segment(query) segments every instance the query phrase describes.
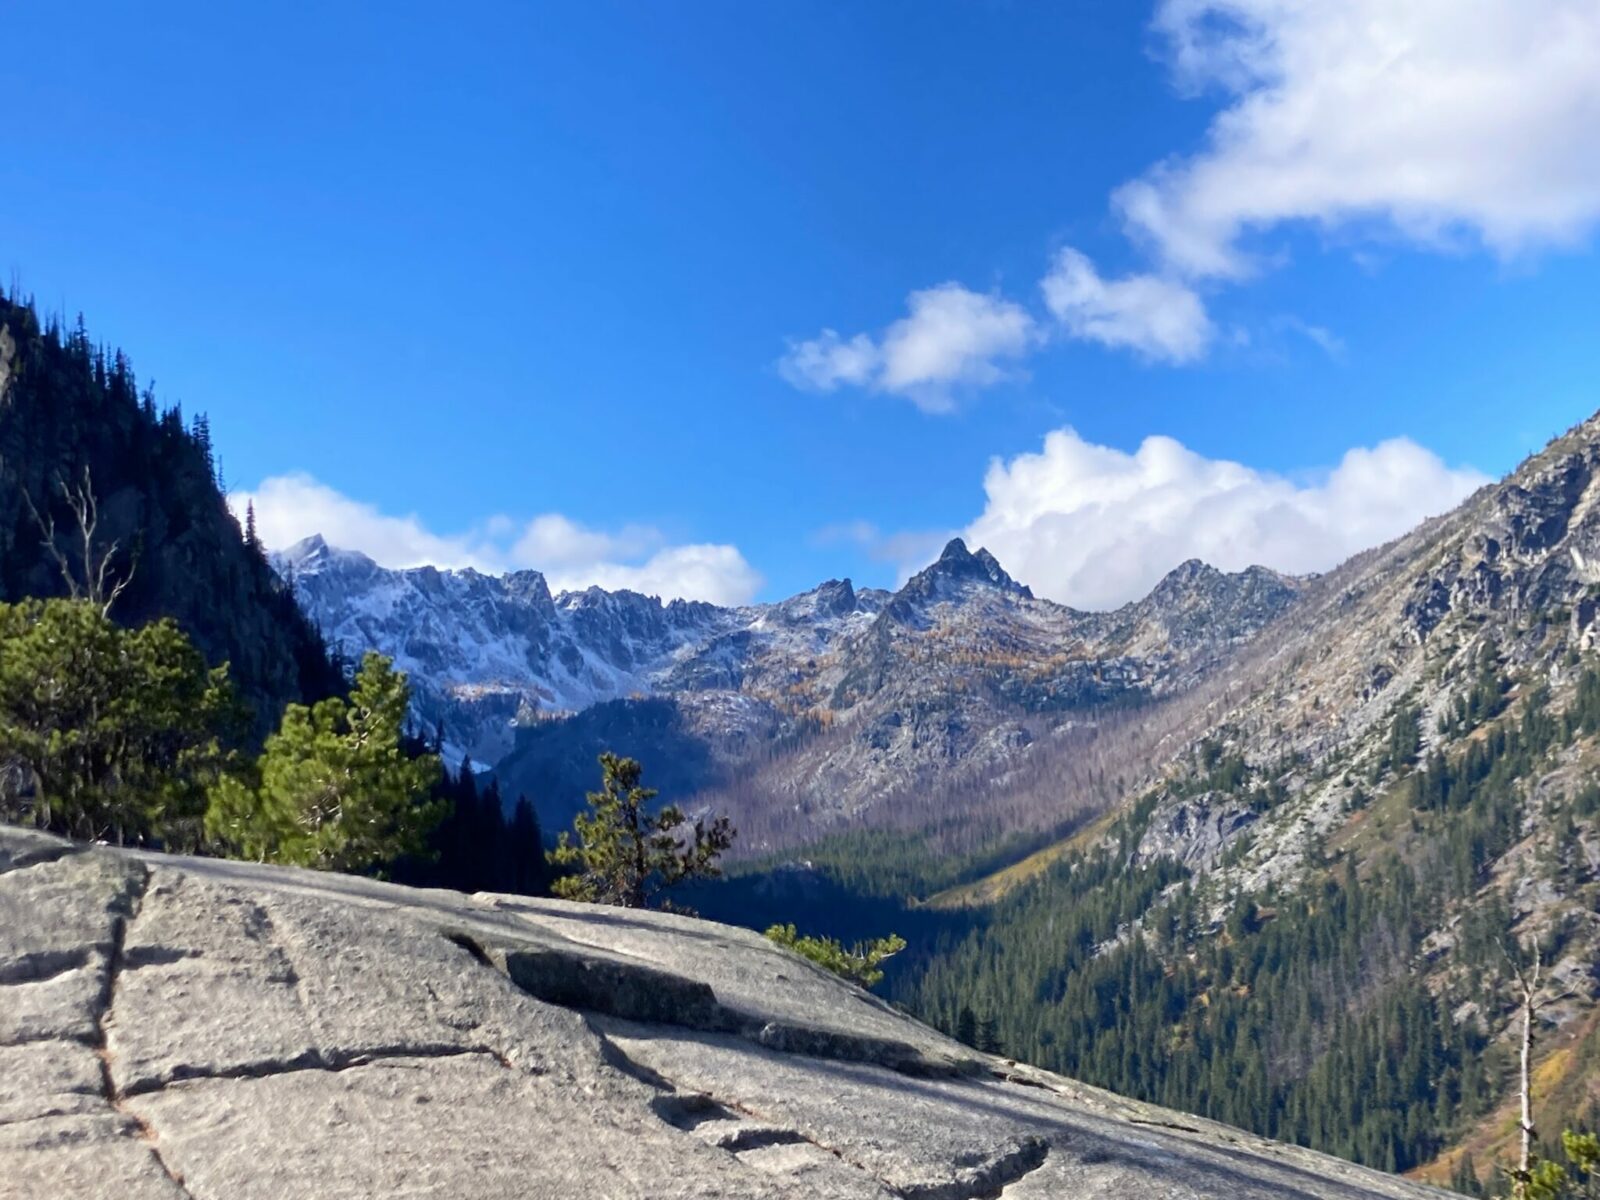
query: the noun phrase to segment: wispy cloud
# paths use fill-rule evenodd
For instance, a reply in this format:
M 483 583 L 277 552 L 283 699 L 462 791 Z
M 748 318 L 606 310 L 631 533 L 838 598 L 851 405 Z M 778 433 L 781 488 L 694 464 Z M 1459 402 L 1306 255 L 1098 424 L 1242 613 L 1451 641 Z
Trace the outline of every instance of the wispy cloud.
M 847 545 L 861 551 L 873 562 L 891 564 L 897 568 L 898 582 L 903 582 L 912 573 L 930 560 L 958 532 L 950 529 L 885 531 L 870 521 L 854 520 L 825 526 L 812 533 L 810 540 L 813 545 L 826 548 Z
M 1200 296 L 1182 282 L 1149 274 L 1138 274 L 1114 280 L 1103 279 L 1086 255 L 1070 247 L 1060 250 L 1053 267 L 1040 284 L 1047 306 L 1069 336 L 1110 347 L 1128 349 L 1153 360 L 1177 363 L 1190 362 L 1204 355 L 1215 333 Z

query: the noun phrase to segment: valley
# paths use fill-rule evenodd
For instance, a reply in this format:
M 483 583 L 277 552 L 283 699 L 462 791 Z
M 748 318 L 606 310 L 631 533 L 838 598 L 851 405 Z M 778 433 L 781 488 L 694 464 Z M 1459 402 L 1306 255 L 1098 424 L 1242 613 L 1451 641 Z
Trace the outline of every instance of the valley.
M 582 762 L 613 747 L 650 763 L 665 793 L 694 810 L 733 814 L 745 864 L 697 899 L 704 911 L 754 925 L 799 904 L 819 927 L 849 938 L 892 925 L 914 941 L 890 975 L 889 993 L 947 1031 L 986 1021 L 1007 1052 L 1121 1091 L 1466 1188 L 1510 1148 L 1496 1128 L 1511 1079 L 1508 950 L 1539 944 L 1569 994 L 1540 1037 L 1542 1128 L 1588 1121 L 1598 1080 L 1581 1073 L 1592 1034 L 1600 935 L 1596 899 L 1594 645 L 1600 625 L 1600 417 L 1580 425 L 1453 512 L 1314 579 L 1180 565 L 1145 599 L 1109 613 L 1084 613 L 1036 599 L 990 556 L 957 543 L 891 595 L 834 583 L 776 606 L 696 611 L 631 595 L 560 596 L 543 612 L 607 614 L 606 635 L 587 641 L 548 614 L 527 645 L 572 644 L 586 694 L 502 656 L 488 679 L 469 655 L 439 660 L 444 687 L 506 687 L 522 699 L 509 753 L 494 766 L 502 785 L 535 797 L 548 828 L 561 826 L 583 785 Z M 295 586 L 336 645 L 365 603 L 296 572 Z M 370 628 L 380 647 L 405 654 L 410 630 L 402 621 Z
M 603 751 L 642 760 L 647 784 L 695 825 L 726 815 L 738 831 L 721 878 L 689 880 L 673 901 L 730 924 L 869 943 L 892 930 L 907 943 L 887 964 L 881 994 L 958 1042 L 1154 1103 L 1474 1194 L 1495 1194 L 1515 1153 L 1516 976 L 1535 952 L 1553 984 L 1532 1043 L 1533 1104 L 1541 1130 L 1591 1127 L 1600 1090 L 1600 918 L 1600 414 L 1582 423 L 1450 512 L 1317 576 L 1179 563 L 1144 598 L 1100 612 L 1040 599 L 987 551 L 958 539 L 892 591 L 832 580 L 780 602 L 727 606 L 597 588 L 553 593 L 542 573 L 390 568 L 315 536 L 272 555 L 226 512 L 204 422 L 157 410 L 115 359 L 17 305 L 7 310 L 5 455 L 10 637 L 31 637 L 77 575 L 28 529 L 72 512 L 70 487 L 51 499 L 42 467 L 10 473 L 35 444 L 103 492 L 109 545 L 137 545 L 149 568 L 91 619 L 141 637 L 154 613 L 198 645 L 187 671 L 239 657 L 239 712 L 217 736 L 169 759 L 175 774 L 121 824 L 62 825 L 48 805 L 54 742 L 12 738 L 0 796 L 14 819 L 126 841 L 388 874 L 417 886 L 540 894 L 559 884 L 542 852 L 582 813 Z M 346 778 L 366 753 L 357 724 L 382 708 L 393 723 L 386 767 L 361 767 L 406 828 L 359 844 L 308 842 L 269 813 L 279 788 L 294 796 L 293 754 L 347 754 Z M 26 666 L 2 678 L 19 723 L 47 704 Z M 120 766 L 89 797 L 122 822 Z

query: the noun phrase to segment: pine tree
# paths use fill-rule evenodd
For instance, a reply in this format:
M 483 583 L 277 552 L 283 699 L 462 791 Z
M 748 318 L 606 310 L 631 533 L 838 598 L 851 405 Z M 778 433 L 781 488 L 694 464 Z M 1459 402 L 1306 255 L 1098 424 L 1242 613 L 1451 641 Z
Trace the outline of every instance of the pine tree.
M 237 730 L 237 714 L 225 667 L 212 670 L 174 622 L 162 620 L 131 631 L 114 624 L 96 603 L 59 599 L 0 606 L 0 760 L 22 776 L 22 788 L 0 795 L 0 814 L 85 838 L 106 838 L 120 843 L 156 840 L 183 849 L 197 841 L 207 781 L 230 762 L 222 741 Z
M 1391 726 L 1388 750 L 1390 765 L 1397 775 L 1403 775 L 1413 767 L 1421 748 L 1420 717 L 1418 709 L 1414 705 L 1404 704 L 1397 710 Z
M 697 820 L 682 841 L 678 832 L 687 825 L 683 812 L 670 804 L 651 816 L 644 808 L 658 793 L 641 785 L 642 768 L 636 760 L 605 752 L 598 757 L 602 770 L 602 789 L 587 796 L 591 812 L 575 817 L 576 845 L 565 831 L 548 859 L 557 866 L 578 866 L 578 873 L 557 879 L 554 892 L 567 899 L 636 908 L 648 907 L 661 891 L 692 879 L 718 877 L 717 859 L 731 844 L 735 833 L 726 817 L 718 816 L 709 827 Z
M 426 854 L 428 836 L 444 816 L 446 806 L 430 794 L 441 768 L 435 756 L 409 754 L 403 729 L 410 695 L 405 679 L 385 657 L 369 652 L 363 659 L 347 702 L 334 696 L 311 707 L 290 704 L 278 732 L 268 739 L 254 781 L 232 776 L 218 781 L 206 819 L 207 832 L 245 857 L 350 872 L 380 870 L 398 859 Z
M 976 1048 L 986 1053 L 995 1054 L 1002 1054 L 1002 1044 L 998 1030 L 998 1022 L 994 1014 L 990 1013 L 984 1016 L 978 1027 L 977 1040 L 974 1044 Z
M 974 1010 L 967 1004 L 962 1004 L 958 1016 L 954 1032 L 954 1038 L 963 1044 L 978 1049 L 978 1026 Z
M 516 893 L 532 895 L 542 894 L 547 884 L 546 862 L 542 842 L 542 836 L 534 807 L 527 797 L 518 795 L 509 831 L 509 842 L 512 849 L 513 874 L 507 889 Z
M 208 473 L 214 482 L 216 478 L 216 463 L 208 416 L 202 412 L 193 419 L 191 430 L 191 437 L 202 458 Z

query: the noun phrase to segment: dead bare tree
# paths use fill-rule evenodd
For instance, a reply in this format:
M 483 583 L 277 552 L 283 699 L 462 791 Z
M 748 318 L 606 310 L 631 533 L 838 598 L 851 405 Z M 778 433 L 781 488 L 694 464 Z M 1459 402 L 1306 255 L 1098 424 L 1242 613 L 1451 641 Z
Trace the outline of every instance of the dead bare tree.
M 1520 1151 L 1518 1165 L 1512 1174 L 1513 1196 L 1516 1200 L 1526 1200 L 1532 1176 L 1534 1145 L 1536 1133 L 1532 1115 L 1531 1070 L 1535 1024 L 1538 1013 L 1544 1007 L 1572 997 L 1575 993 L 1569 991 L 1556 995 L 1543 994 L 1546 983 L 1540 948 L 1536 939 L 1533 943 L 1531 966 L 1525 965 L 1520 954 L 1513 954 L 1509 945 L 1502 943 L 1501 949 L 1511 969 L 1518 991 L 1518 1005 L 1522 1021 L 1519 1082 L 1520 1114 Z
M 98 504 L 93 491 L 90 469 L 85 465 L 81 486 L 71 487 L 64 478 L 58 481 L 61 492 L 77 523 L 76 541 L 82 577 L 75 572 L 71 560 L 58 542 L 54 516 L 40 512 L 26 488 L 21 489 L 24 499 L 42 536 L 42 544 L 54 559 L 73 599 L 92 603 L 106 616 L 133 578 L 133 565 L 119 578 L 113 578 L 112 567 L 120 543 L 115 539 L 102 549 L 96 546 L 96 533 L 99 523 Z

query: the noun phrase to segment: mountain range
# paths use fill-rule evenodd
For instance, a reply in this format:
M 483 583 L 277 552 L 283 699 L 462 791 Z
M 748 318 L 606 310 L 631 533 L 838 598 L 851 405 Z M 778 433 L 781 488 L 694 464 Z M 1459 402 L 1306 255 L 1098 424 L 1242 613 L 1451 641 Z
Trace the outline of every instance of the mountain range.
M 509 796 L 523 790 L 535 799 L 547 828 L 564 826 L 588 785 L 595 753 L 608 748 L 640 757 L 668 797 L 733 810 L 748 848 L 794 846 L 834 828 L 865 824 L 927 829 L 951 825 L 934 800 L 949 789 L 982 790 L 989 813 L 946 830 L 966 848 L 998 833 L 1048 828 L 1111 798 L 1103 783 L 1070 798 L 1040 784 L 1064 755 L 1099 761 L 1090 745 L 1133 737 L 1124 714 L 1193 684 L 1290 606 L 1306 584 L 1259 567 L 1228 575 L 1193 560 L 1176 568 L 1145 599 L 1108 613 L 1083 612 L 1035 597 L 987 552 L 952 539 L 938 560 L 891 593 L 835 579 L 778 603 L 731 608 L 593 588 L 554 595 L 536 570 L 498 576 L 425 567 L 393 571 L 314 536 L 274 556 L 273 563 L 332 645 L 351 658 L 371 648 L 391 656 L 412 680 L 419 722 L 441 733 L 452 757 L 493 767 Z M 924 803 L 895 802 L 914 791 Z
M 1110 612 L 1082 612 L 1035 596 L 988 552 L 957 541 L 893 592 L 834 580 L 778 603 L 727 608 L 597 589 L 554 594 L 541 574 L 388 568 L 315 537 L 272 557 L 229 515 L 206 421 L 158 408 L 122 356 L 0 300 L 0 600 L 59 594 L 68 586 L 50 530 L 72 528 L 74 497 L 95 496 L 95 537 L 125 587 L 112 618 L 133 625 L 171 615 L 216 666 L 225 661 L 254 720 L 238 736 L 249 753 L 292 701 L 316 700 L 341 686 L 329 643 L 348 661 L 369 648 L 391 654 L 412 680 L 416 723 L 492 773 L 505 803 L 529 795 L 548 833 L 567 827 L 606 748 L 642 758 L 647 781 L 694 813 L 727 812 L 740 831 L 728 877 L 683 897 L 707 915 L 758 928 L 788 920 L 845 940 L 898 931 L 909 944 L 888 966 L 886 997 L 957 1037 L 1129 1095 L 1482 1195 L 1514 1152 L 1519 1041 L 1516 972 L 1536 954 L 1550 983 L 1533 1024 L 1532 1103 L 1547 1155 L 1564 1126 L 1595 1127 L 1600 1107 L 1600 417 L 1591 417 L 1452 510 L 1315 578 L 1181 563 L 1145 598 Z M 468 776 L 450 780 L 455 867 L 513 853 Z M 537 858 L 534 821 L 524 818 L 521 858 Z

